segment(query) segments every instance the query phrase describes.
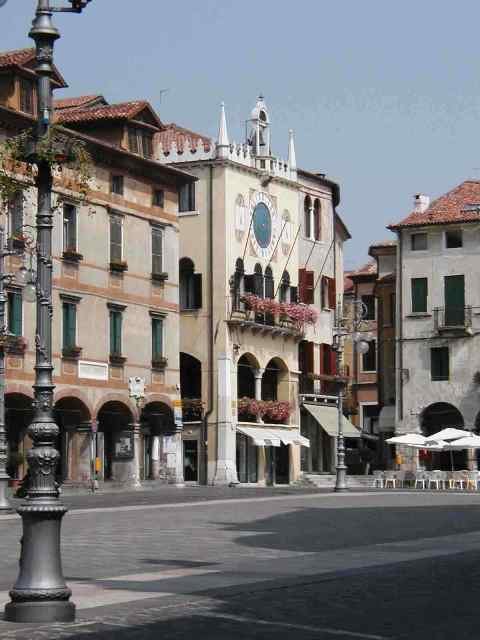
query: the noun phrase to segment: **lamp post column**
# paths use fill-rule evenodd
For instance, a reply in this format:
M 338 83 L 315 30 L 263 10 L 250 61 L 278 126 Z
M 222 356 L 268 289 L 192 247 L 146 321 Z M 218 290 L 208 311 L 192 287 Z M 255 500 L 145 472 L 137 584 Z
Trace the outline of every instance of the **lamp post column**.
M 11 507 L 8 501 L 7 497 L 8 475 L 6 469 L 8 454 L 8 444 L 5 421 L 5 388 L 6 384 L 5 379 L 5 343 L 0 349 L 0 514 L 11 511 Z M 0 331 L 6 338 L 5 312 L 6 298 L 4 286 L 4 266 L 5 262 L 4 255 L 4 229 L 0 227 Z
M 343 381 L 339 379 L 341 369 L 343 348 L 342 340 L 343 336 L 337 333 L 336 353 L 337 385 L 337 397 L 338 421 L 337 448 L 337 456 L 336 477 L 335 492 L 342 492 L 347 491 L 347 487 L 346 474 L 347 468 L 345 464 L 345 444 L 343 430 Z
M 27 498 L 18 509 L 23 521 L 23 535 L 19 577 L 10 593 L 11 601 L 5 607 L 5 619 L 17 622 L 67 622 L 75 619 L 75 605 L 69 601 L 71 593 L 65 582 L 61 566 L 60 537 L 61 520 L 67 510 L 59 499 L 59 492 L 55 477 L 60 455 L 54 446 L 60 431 L 53 418 L 52 318 L 53 313 L 52 292 L 52 175 L 50 163 L 40 158 L 34 159 L 37 166 L 36 184 L 38 195 L 36 256 L 37 260 L 36 354 L 34 394 L 34 418 L 27 431 L 34 444 L 27 456 L 30 474 L 30 480 Z M 38 142 L 49 135 L 52 116 L 52 96 L 53 52 L 54 44 L 59 35 L 51 20 L 52 14 L 49 0 L 38 0 L 37 12 L 29 35 L 36 43 L 37 100 L 38 118 L 36 138 Z

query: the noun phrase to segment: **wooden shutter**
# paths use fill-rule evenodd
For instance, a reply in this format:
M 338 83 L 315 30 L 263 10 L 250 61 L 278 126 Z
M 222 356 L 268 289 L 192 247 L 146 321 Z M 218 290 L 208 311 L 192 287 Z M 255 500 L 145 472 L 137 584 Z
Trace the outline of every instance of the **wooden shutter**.
M 119 311 L 110 311 L 110 354 L 120 355 L 122 350 L 122 313 Z
M 431 348 L 431 377 L 432 381 L 442 381 L 449 380 L 449 351 L 448 347 Z
M 300 302 L 304 302 L 305 301 L 306 291 L 305 289 L 306 285 L 306 269 L 299 269 L 298 274 L 298 298 Z
M 122 261 L 122 221 L 121 217 L 117 216 L 110 216 L 110 261 L 113 262 L 118 263 Z
M 336 307 L 336 283 L 335 279 L 329 278 L 328 279 L 328 305 L 330 309 L 334 310 Z
M 307 304 L 314 304 L 314 271 L 304 271 L 304 299 L 303 301 Z
M 70 348 L 75 346 L 76 340 L 76 305 L 69 303 L 63 303 L 63 348 Z
M 129 127 L 128 132 L 129 144 L 129 148 L 132 153 L 138 154 L 139 150 L 138 144 L 137 129 L 133 127 Z
M 307 368 L 304 370 L 308 373 L 314 373 L 314 346 L 315 346 L 313 342 L 306 342 L 305 345 L 305 367 Z
M 454 275 L 450 276 L 445 276 L 444 281 L 445 311 L 445 325 L 456 326 L 454 325 L 462 326 L 465 321 L 465 290 L 464 275 Z
M 8 328 L 9 332 L 17 336 L 21 336 L 23 332 L 22 323 L 22 296 L 20 293 L 10 292 L 8 295 Z
M 194 294 L 194 301 L 193 308 L 198 309 L 202 307 L 202 274 L 193 274 Z
M 162 273 L 163 269 L 163 229 L 156 227 L 152 227 L 152 274 L 158 274 Z
M 412 313 L 423 313 L 427 312 L 428 278 L 412 278 L 411 281 L 412 303 Z
M 157 360 L 163 356 L 163 318 L 152 318 L 152 359 Z

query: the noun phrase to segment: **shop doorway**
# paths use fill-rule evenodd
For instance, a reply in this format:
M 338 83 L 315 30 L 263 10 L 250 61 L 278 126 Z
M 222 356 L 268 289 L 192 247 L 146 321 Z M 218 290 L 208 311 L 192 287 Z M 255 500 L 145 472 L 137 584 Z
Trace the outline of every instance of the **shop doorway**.
M 198 440 L 183 440 L 183 462 L 184 478 L 185 482 L 198 482 Z
M 289 445 L 285 445 L 282 443 L 280 447 L 265 447 L 265 458 L 266 462 L 265 475 L 266 483 L 269 487 L 275 484 L 289 484 Z

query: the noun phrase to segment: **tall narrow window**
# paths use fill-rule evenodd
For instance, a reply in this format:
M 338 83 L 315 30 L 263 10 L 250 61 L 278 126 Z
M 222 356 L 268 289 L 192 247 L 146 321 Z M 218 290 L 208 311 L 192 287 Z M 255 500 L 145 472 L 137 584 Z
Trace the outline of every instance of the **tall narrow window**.
M 317 241 L 321 239 L 321 207 L 320 200 L 316 199 L 314 203 L 313 218 L 314 216 L 314 239 Z
M 289 302 L 290 278 L 288 271 L 284 271 L 282 277 L 279 294 L 280 302 Z
M 273 275 L 271 267 L 267 266 L 265 270 L 265 297 L 268 298 L 273 299 L 275 295 L 275 291 Z
M 111 193 L 119 195 L 123 195 L 124 191 L 124 179 L 123 175 L 112 175 L 111 178 Z
M 76 346 L 77 309 L 75 303 L 63 302 L 62 307 L 63 330 L 62 335 L 62 346 L 64 350 L 69 350 Z
M 152 274 L 155 275 L 161 274 L 164 271 L 163 266 L 163 229 L 160 227 L 152 227 Z
M 306 196 L 304 203 L 304 233 L 306 238 L 311 238 L 312 225 L 311 224 L 311 210 L 312 208 L 310 196 Z
M 159 316 L 152 316 L 151 322 L 152 332 L 152 360 L 153 362 L 161 360 L 164 356 L 163 334 L 164 330 L 164 318 Z
M 121 310 L 110 308 L 110 356 L 121 356 L 122 352 L 122 329 L 123 315 Z
M 154 189 L 152 193 L 152 202 L 153 206 L 155 206 L 163 208 L 164 206 L 165 198 L 165 194 L 163 189 Z
M 179 212 L 190 212 L 195 211 L 195 183 L 190 183 L 182 186 L 179 191 Z
M 299 269 L 299 296 L 300 302 L 307 304 L 314 304 L 314 272 L 303 269 Z
M 202 304 L 202 274 L 195 273 L 194 268 L 194 264 L 190 258 L 182 258 L 180 261 L 180 308 L 183 310 L 191 310 L 201 308 Z
M 110 215 L 110 263 L 121 263 L 123 258 L 123 220 L 121 216 L 115 215 Z
M 76 207 L 70 204 L 65 204 L 63 210 L 63 250 L 66 252 L 77 252 L 77 211 Z
M 431 348 L 431 381 L 449 381 L 449 347 L 437 347 L 435 348 Z
M 131 152 L 137 154 L 139 153 L 139 149 L 137 133 L 137 129 L 133 127 L 129 127 L 128 132 L 129 144 L 129 148 Z
M 428 288 L 428 278 L 412 278 L 411 281 L 412 305 L 412 313 L 427 313 Z
M 368 341 L 369 349 L 366 353 L 362 354 L 362 372 L 375 372 L 377 364 L 376 340 Z
M 363 318 L 365 320 L 376 320 L 375 297 L 372 295 L 362 295 L 361 298 L 362 303 L 365 314 Z
M 10 236 L 15 239 L 21 239 L 23 236 L 23 231 L 24 199 L 23 192 L 17 191 L 12 197 L 9 203 L 8 212 L 10 220 Z
M 16 336 L 23 336 L 22 304 L 22 297 L 21 293 L 12 291 L 8 293 L 8 332 Z
M 20 81 L 20 110 L 25 113 L 34 114 L 34 85 L 32 81 L 23 77 Z

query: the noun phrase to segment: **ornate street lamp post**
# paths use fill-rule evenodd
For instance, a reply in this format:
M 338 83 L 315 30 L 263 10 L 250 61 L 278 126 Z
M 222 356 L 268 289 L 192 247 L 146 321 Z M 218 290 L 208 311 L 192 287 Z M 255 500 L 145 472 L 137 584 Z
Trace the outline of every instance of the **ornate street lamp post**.
M 352 318 L 347 322 L 343 315 L 343 309 L 341 304 L 337 305 L 333 341 L 333 347 L 336 352 L 337 385 L 338 432 L 337 433 L 337 458 L 335 492 L 344 492 L 348 490 L 347 483 L 347 468 L 345 462 L 345 442 L 343 430 L 343 403 L 345 382 L 341 375 L 345 337 L 351 335 L 359 353 L 366 353 L 369 348 L 368 340 L 358 333 L 361 323 L 365 318 L 367 310 L 361 300 L 354 300 L 352 306 Z
M 11 601 L 5 608 L 5 619 L 17 622 L 67 622 L 75 619 L 75 605 L 69 601 L 71 593 L 65 582 L 61 566 L 60 537 L 61 520 L 67 510 L 60 500 L 55 475 L 59 454 L 54 445 L 60 431 L 53 418 L 52 318 L 53 313 L 52 296 L 52 172 L 50 162 L 37 158 L 36 186 L 38 195 L 36 255 L 37 259 L 36 355 L 34 394 L 34 418 L 27 431 L 34 444 L 27 456 L 30 473 L 30 482 L 26 501 L 17 509 L 23 520 L 23 534 L 19 577 L 10 593 Z M 53 12 L 81 12 L 90 0 L 70 0 L 71 7 L 50 7 L 50 0 L 38 0 L 36 15 L 29 35 L 36 43 L 37 101 L 38 117 L 36 135 L 37 143 L 49 135 L 53 111 L 52 83 L 54 42 L 61 36 L 51 21 Z

